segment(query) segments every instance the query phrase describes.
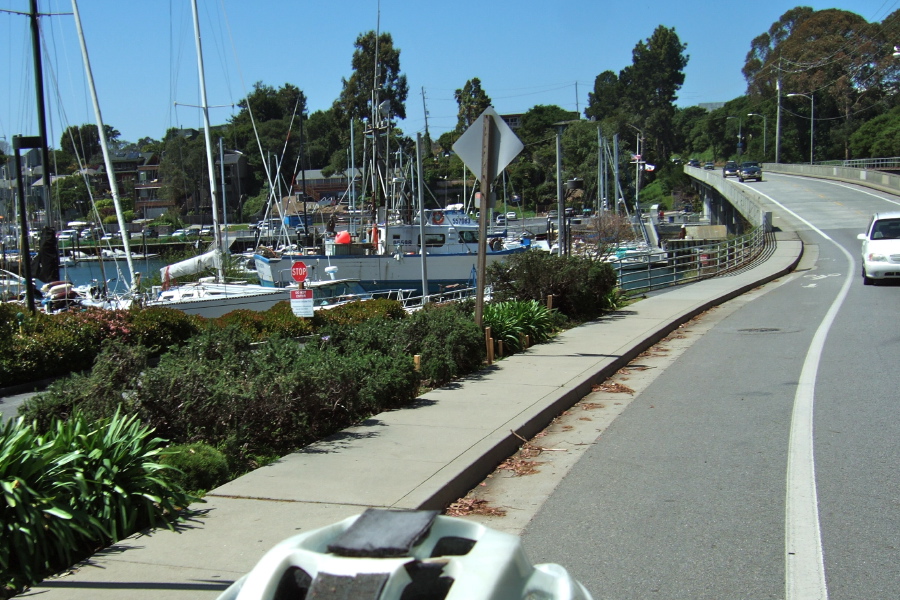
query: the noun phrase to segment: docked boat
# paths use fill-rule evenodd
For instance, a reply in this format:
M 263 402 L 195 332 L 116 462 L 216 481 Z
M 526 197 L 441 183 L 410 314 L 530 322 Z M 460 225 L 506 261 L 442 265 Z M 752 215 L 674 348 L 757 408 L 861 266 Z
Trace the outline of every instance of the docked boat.
M 451 285 L 472 284 L 475 277 L 478 246 L 478 224 L 460 209 L 451 208 L 446 210 L 424 210 L 425 223 L 421 224 L 418 216 L 411 223 L 381 224 L 368 233 L 369 237 L 355 242 L 343 231 L 325 241 L 324 252 L 296 250 L 277 252 L 262 250 L 255 253 L 256 270 L 262 286 L 281 287 L 292 283 L 291 268 L 295 261 L 303 261 L 314 279 L 331 267 L 335 267 L 342 277 L 359 280 L 365 289 L 403 288 L 422 289 L 422 233 L 424 229 L 429 293 L 435 293 Z M 505 238 L 503 232 L 489 237 L 487 245 L 487 260 L 489 264 L 527 249 L 522 243 Z

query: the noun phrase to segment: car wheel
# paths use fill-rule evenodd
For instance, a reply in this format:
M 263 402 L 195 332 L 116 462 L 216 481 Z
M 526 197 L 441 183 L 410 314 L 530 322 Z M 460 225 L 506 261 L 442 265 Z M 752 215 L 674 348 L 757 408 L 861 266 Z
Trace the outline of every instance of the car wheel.
M 873 284 L 873 280 L 867 276 L 864 265 L 862 268 L 862 272 L 863 284 L 866 285 L 871 285 Z
M 744 181 L 744 179 L 743 178 L 739 176 L 739 178 L 738 176 L 739 181 L 743 183 Z

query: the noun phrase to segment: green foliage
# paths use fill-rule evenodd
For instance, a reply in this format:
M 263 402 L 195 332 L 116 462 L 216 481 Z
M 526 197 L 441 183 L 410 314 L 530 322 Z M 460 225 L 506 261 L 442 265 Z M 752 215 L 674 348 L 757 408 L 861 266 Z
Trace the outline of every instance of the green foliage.
M 37 425 L 39 431 L 47 431 L 54 420 L 66 420 L 77 411 L 90 420 L 112 416 L 122 405 L 130 414 L 134 408 L 124 392 L 132 387 L 140 374 L 148 367 L 148 352 L 144 347 L 131 345 L 115 340 L 107 340 L 96 360 L 94 367 L 89 374 L 74 374 L 70 377 L 53 382 L 45 391 L 30 398 L 20 407 L 19 414 Z
M 208 491 L 228 481 L 230 475 L 228 462 L 224 454 L 212 446 L 201 442 L 186 444 L 168 446 L 161 458 L 161 463 L 172 468 L 167 477 L 183 489 L 195 492 Z
M 151 353 L 157 354 L 168 349 L 185 343 L 192 337 L 198 334 L 205 326 L 205 318 L 194 315 L 189 315 L 179 310 L 162 307 L 152 307 L 146 308 L 134 307 L 129 313 L 133 338 L 135 342 L 148 348 Z
M 559 256 L 533 252 L 527 252 L 510 256 L 506 262 L 489 265 L 487 274 L 488 280 L 493 286 L 494 298 L 500 301 L 513 300 L 534 300 L 543 303 L 550 294 L 554 297 L 553 306 L 569 318 L 586 319 L 593 318 L 614 307 L 615 298 L 616 274 L 611 265 L 605 262 L 574 256 Z
M 421 356 L 420 374 L 435 387 L 449 383 L 452 379 L 480 370 L 485 359 L 484 337 L 480 328 L 475 324 L 471 304 L 454 303 L 440 306 L 428 305 L 410 316 L 404 323 L 404 344 L 410 354 Z
M 850 138 L 850 147 L 853 155 L 857 157 L 883 157 L 900 155 L 900 107 L 896 107 L 890 111 L 870 120 L 860 127 Z
M 467 81 L 462 89 L 457 89 L 454 93 L 454 97 L 459 107 L 456 131 L 461 134 L 492 104 L 491 100 L 481 86 L 481 80 L 476 77 Z
M 383 299 L 375 299 L 363 302 L 355 302 L 339 305 L 331 309 L 317 311 L 313 318 L 313 324 L 317 329 L 334 324 L 343 325 L 359 323 L 375 317 L 382 317 L 390 319 L 401 319 L 407 315 L 398 301 Z
M 534 300 L 526 301 L 493 302 L 485 305 L 483 316 L 483 326 L 491 328 L 491 337 L 504 342 L 504 350 L 509 353 L 523 350 L 523 336 L 530 336 L 532 343 L 539 343 L 549 340 L 555 328 L 555 322 L 552 312 L 544 305 Z
M 56 422 L 48 433 L 40 433 L 22 419 L 7 422 L 0 429 L 0 485 L 4 498 L 0 505 L 0 593 L 15 593 L 101 546 L 120 539 L 146 526 L 163 525 L 171 528 L 179 510 L 193 500 L 180 487 L 167 479 L 164 465 L 159 463 L 163 441 L 151 436 L 152 430 L 141 425 L 135 416 L 124 417 L 117 413 L 111 419 L 89 424 L 81 415 L 64 422 Z
M 359 34 L 354 44 L 355 49 L 351 61 L 353 72 L 349 80 L 342 80 L 343 86 L 340 97 L 336 102 L 341 114 L 353 118 L 369 118 L 368 105 L 373 84 L 380 90 L 380 100 L 388 101 L 391 107 L 392 116 L 403 120 L 406 116 L 405 103 L 408 93 L 407 77 L 400 72 L 400 50 L 394 47 L 391 33 L 382 32 L 376 35 L 375 30 Z M 376 81 L 376 61 L 378 68 Z M 376 58 L 376 46 L 379 53 Z

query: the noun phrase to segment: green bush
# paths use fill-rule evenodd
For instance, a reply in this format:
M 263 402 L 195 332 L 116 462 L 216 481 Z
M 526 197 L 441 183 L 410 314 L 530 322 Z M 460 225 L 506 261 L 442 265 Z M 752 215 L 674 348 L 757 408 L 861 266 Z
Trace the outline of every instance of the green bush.
M 581 319 L 591 319 L 614 307 L 616 299 L 616 273 L 609 263 L 576 256 L 559 256 L 536 252 L 527 252 L 511 255 L 506 262 L 488 265 L 487 279 L 493 285 L 493 298 L 498 301 L 519 300 L 533 300 L 545 304 L 548 295 L 554 296 L 553 308 L 570 318 Z
M 405 350 L 409 355 L 421 355 L 420 373 L 434 386 L 444 385 L 454 378 L 480 370 L 486 357 L 483 331 L 475 323 L 469 304 L 427 305 L 405 320 L 402 333 Z
M 313 329 L 311 320 L 298 317 L 294 315 L 289 302 L 286 301 L 278 303 L 270 309 L 262 313 L 263 325 L 263 330 L 268 336 L 277 335 L 290 338 L 297 338 L 311 334 Z
M 353 302 L 337 306 L 331 309 L 317 311 L 312 319 L 313 326 L 317 329 L 331 325 L 346 325 L 360 323 L 376 317 L 382 317 L 395 320 L 404 318 L 406 314 L 401 303 L 394 300 L 382 299 L 374 299 L 362 302 Z
M 0 428 L 0 489 L 4 497 L 0 505 L 0 594 L 13 594 L 96 549 L 148 526 L 163 525 L 171 529 L 179 510 L 194 499 L 166 478 L 165 472 L 168 468 L 158 462 L 164 441 L 151 436 L 152 430 L 141 425 L 135 416 L 126 417 L 116 414 L 113 418 L 90 424 L 80 415 L 55 423 L 48 433 L 40 433 L 22 419 L 8 422 Z
M 491 328 L 491 334 L 492 338 L 503 341 L 505 352 L 512 353 L 522 350 L 522 336 L 530 336 L 533 343 L 543 342 L 550 338 L 555 328 L 553 314 L 546 306 L 533 300 L 527 301 L 493 302 L 485 305 L 483 316 L 483 326 Z
M 66 420 L 78 410 L 89 420 L 111 418 L 122 406 L 130 414 L 135 408 L 125 392 L 133 387 L 137 379 L 148 366 L 148 351 L 141 346 L 128 345 L 116 340 L 107 340 L 96 360 L 93 368 L 88 375 L 77 373 L 53 383 L 44 391 L 26 400 L 19 410 L 19 415 L 37 423 L 39 431 L 46 431 L 54 420 Z
M 133 337 L 135 342 L 145 346 L 154 354 L 160 353 L 176 346 L 183 345 L 188 340 L 199 333 L 206 325 L 206 319 L 195 315 L 189 315 L 179 310 L 162 307 L 152 307 L 148 308 L 134 307 L 129 313 Z
M 183 488 L 195 492 L 208 491 L 228 481 L 229 477 L 229 467 L 228 462 L 224 454 L 215 448 L 202 442 L 169 446 L 161 458 L 161 463 L 174 469 L 167 474 L 169 479 Z

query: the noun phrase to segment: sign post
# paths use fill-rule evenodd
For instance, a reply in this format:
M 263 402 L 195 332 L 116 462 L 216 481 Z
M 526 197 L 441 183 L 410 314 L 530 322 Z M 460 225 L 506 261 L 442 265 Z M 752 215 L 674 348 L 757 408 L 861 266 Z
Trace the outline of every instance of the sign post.
M 515 134 L 492 108 L 488 107 L 453 145 L 453 149 L 461 159 L 480 181 L 480 210 L 477 268 L 475 322 L 481 327 L 483 313 L 487 246 L 486 240 L 490 187 L 495 177 L 520 153 L 524 146 Z

